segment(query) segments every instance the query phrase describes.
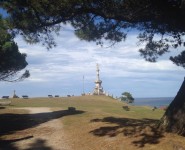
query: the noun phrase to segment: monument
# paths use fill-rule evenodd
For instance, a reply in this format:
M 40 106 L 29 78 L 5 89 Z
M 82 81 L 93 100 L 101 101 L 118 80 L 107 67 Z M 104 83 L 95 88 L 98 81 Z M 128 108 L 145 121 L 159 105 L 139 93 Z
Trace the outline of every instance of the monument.
M 96 68 L 96 72 L 97 74 L 95 82 L 95 87 L 93 93 L 93 95 L 105 95 L 103 89 L 102 85 L 101 87 L 102 81 L 100 79 L 99 70 L 100 72 L 99 67 L 99 66 L 97 63 Z
M 13 98 L 18 98 L 18 97 L 15 92 L 16 92 L 15 89 L 12 97 Z

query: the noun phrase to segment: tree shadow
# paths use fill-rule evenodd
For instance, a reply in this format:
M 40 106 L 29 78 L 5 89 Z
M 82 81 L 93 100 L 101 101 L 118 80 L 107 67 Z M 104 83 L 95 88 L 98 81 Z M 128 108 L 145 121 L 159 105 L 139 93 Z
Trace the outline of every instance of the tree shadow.
M 12 134 L 16 132 L 17 131 L 19 131 L 35 127 L 41 124 L 52 120 L 55 119 L 61 118 L 65 116 L 81 114 L 85 112 L 84 111 L 76 110 L 77 111 L 59 110 L 61 111 L 48 112 L 32 114 L 14 114 L 8 113 L 4 114 L 0 114 L 0 136 Z M 13 142 L 14 143 L 19 140 L 23 140 L 26 138 L 22 138 L 13 140 L 3 140 L 0 138 L 0 148 L 5 144 L 7 147 L 9 144 L 10 148 L 9 149 L 15 150 L 13 148 L 13 147 L 11 148 Z
M 9 150 L 7 149 L 14 150 L 18 150 L 18 148 L 13 144 L 16 142 L 29 139 L 34 137 L 32 136 L 25 136 L 27 137 L 13 139 L 9 140 L 0 140 L 0 145 L 1 149 L 6 149 Z
M 54 149 L 46 145 L 46 140 L 41 139 L 37 139 L 34 143 L 30 144 L 30 145 L 28 149 L 24 149 L 27 150 L 50 150 Z
M 131 142 L 136 146 L 140 147 L 144 147 L 146 143 L 147 144 L 155 144 L 159 143 L 161 138 L 164 137 L 163 132 L 157 129 L 155 125 L 157 124 L 159 120 L 149 119 L 143 118 L 145 119 L 138 119 L 124 118 L 106 117 L 107 118 L 99 119 L 94 119 L 90 121 L 93 122 L 104 122 L 109 123 L 108 126 L 101 127 L 97 129 L 91 131 L 89 132 L 96 136 L 105 136 L 114 137 L 118 135 L 119 134 L 123 134 L 123 136 L 127 136 L 134 139 L 135 140 Z
M 41 139 L 37 139 L 35 142 L 30 144 L 29 146 L 30 147 L 24 150 L 53 150 L 53 148 L 46 145 L 46 140 Z M 1 144 L 1 148 L 0 149 L 5 150 L 18 150 L 20 149 L 16 146 L 15 145 L 14 143 L 18 141 L 25 140 L 33 137 L 29 136 L 28 137 L 12 140 L 5 140 L 1 142 L 4 142 L 4 144 Z M 8 141 L 8 145 L 7 143 Z
M 0 105 L 0 109 L 5 109 L 6 107 Z

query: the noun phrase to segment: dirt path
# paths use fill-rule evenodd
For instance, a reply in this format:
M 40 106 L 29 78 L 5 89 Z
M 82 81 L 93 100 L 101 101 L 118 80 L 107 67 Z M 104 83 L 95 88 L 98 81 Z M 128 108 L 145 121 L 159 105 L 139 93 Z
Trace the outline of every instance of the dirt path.
M 21 141 L 16 142 L 16 146 L 19 147 L 20 150 L 44 150 L 70 150 L 69 143 L 66 137 L 64 132 L 62 123 L 60 119 L 50 119 L 50 120 L 37 125 L 37 126 L 25 130 L 20 132 L 24 134 L 25 132 L 25 137 L 27 136 L 28 138 L 24 140 L 19 140 Z M 29 110 L 30 114 L 40 114 L 42 115 L 38 117 L 40 118 L 35 118 L 37 117 L 33 115 L 32 119 L 37 120 L 41 119 L 43 114 L 52 112 L 53 111 L 49 108 L 27 108 L 25 109 Z

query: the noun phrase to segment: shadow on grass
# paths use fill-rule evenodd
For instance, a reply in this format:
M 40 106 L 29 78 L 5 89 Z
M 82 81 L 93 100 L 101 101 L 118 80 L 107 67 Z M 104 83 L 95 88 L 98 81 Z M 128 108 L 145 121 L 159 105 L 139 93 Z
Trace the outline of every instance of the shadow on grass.
M 32 136 L 26 136 L 26 137 L 14 139 L 8 140 L 0 140 L 0 145 L 1 149 L 5 149 L 9 150 L 7 149 L 14 150 L 18 150 L 18 149 L 15 145 L 14 147 L 14 143 L 19 141 L 26 140 L 34 137 Z
M 12 134 L 17 131 L 19 131 L 35 127 L 43 123 L 50 121 L 54 119 L 61 118 L 65 116 L 81 114 L 85 112 L 83 111 L 75 111 L 61 110 L 59 111 L 50 112 L 31 114 L 9 114 L 11 113 L 5 114 L 0 114 L 0 136 Z M 33 137 L 29 136 L 27 137 L 11 140 L 6 140 L 0 139 L 0 147 L 4 146 L 7 147 L 12 150 L 16 150 L 15 146 L 13 146 L 15 142 L 31 138 Z M 50 150 L 49 148 L 45 148 L 46 150 Z M 41 144 L 41 141 L 40 142 Z
M 35 142 L 29 145 L 29 148 L 25 149 L 28 150 L 51 150 L 54 149 L 48 146 L 46 146 L 46 140 L 41 139 L 37 139 Z
M 48 146 L 47 146 L 46 142 L 48 141 L 41 139 L 37 139 L 35 142 L 30 144 L 29 146 L 30 147 L 24 150 L 53 150 L 53 148 Z M 13 143 L 11 143 L 7 144 L 6 142 L 3 144 L 2 144 L 0 149 L 5 150 L 19 150 L 19 148 L 18 148 L 14 145 L 14 142 L 24 140 L 31 138 L 33 137 L 24 137 L 26 138 L 16 139 L 14 140 Z
M 107 118 L 99 119 L 94 119 L 90 121 L 93 122 L 102 122 L 109 123 L 108 126 L 104 126 L 94 130 L 93 130 L 89 132 L 93 134 L 96 136 L 107 136 L 114 137 L 118 135 L 119 134 L 123 134 L 123 136 L 128 136 L 128 138 L 132 138 L 135 139 L 131 142 L 136 146 L 140 147 L 144 147 L 146 143 L 147 144 L 156 144 L 160 142 L 160 138 L 164 137 L 163 132 L 160 131 L 156 129 L 155 125 L 158 121 L 159 120 L 149 119 L 138 119 L 124 118 L 106 117 Z
M 5 109 L 6 107 L 0 105 L 0 109 Z

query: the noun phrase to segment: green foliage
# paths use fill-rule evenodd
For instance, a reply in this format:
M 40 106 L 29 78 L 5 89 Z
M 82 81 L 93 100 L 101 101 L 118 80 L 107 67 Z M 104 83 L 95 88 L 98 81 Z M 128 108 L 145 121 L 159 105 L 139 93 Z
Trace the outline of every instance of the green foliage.
M 29 77 L 29 71 L 27 70 L 21 75 L 17 76 L 21 70 L 25 68 L 27 65 L 26 58 L 26 54 L 23 54 L 19 52 L 17 44 L 13 41 L 13 37 L 12 35 L 8 33 L 8 30 L 6 26 L 5 20 L 2 19 L 0 15 L 0 18 L 0 57 L 0 81 L 19 81 L 25 78 Z
M 132 96 L 129 92 L 125 92 L 123 93 L 122 94 L 121 99 L 122 101 L 126 101 L 128 103 L 133 103 L 134 102 L 134 98 Z
M 71 1 L 63 0 L 31 0 L 27 1 L 17 0 L 4 0 L 0 2 L 0 7 L 7 11 L 8 15 L 7 19 L 9 28 L 13 34 L 21 33 L 28 43 L 35 43 L 40 42 L 48 48 L 51 48 L 56 45 L 52 35 L 53 31 L 58 34 L 62 24 L 70 23 L 74 27 L 75 33 L 81 40 L 94 41 L 98 44 L 102 45 L 104 40 L 107 40 L 113 44 L 125 40 L 126 36 L 130 29 L 136 28 L 140 33 L 138 37 L 139 44 L 145 44 L 144 48 L 140 49 L 141 56 L 148 61 L 155 62 L 157 58 L 172 49 L 180 47 L 185 45 L 184 37 L 185 33 L 185 5 L 184 1 L 178 0 L 111 0 L 69 0 Z M 182 54 L 169 58 L 177 65 L 184 67 L 185 59 L 182 59 Z
M 185 56 L 185 51 L 182 51 L 178 56 L 172 57 L 171 55 L 170 60 L 172 60 L 176 65 L 181 66 L 184 68 L 185 68 L 185 62 L 184 64 Z

